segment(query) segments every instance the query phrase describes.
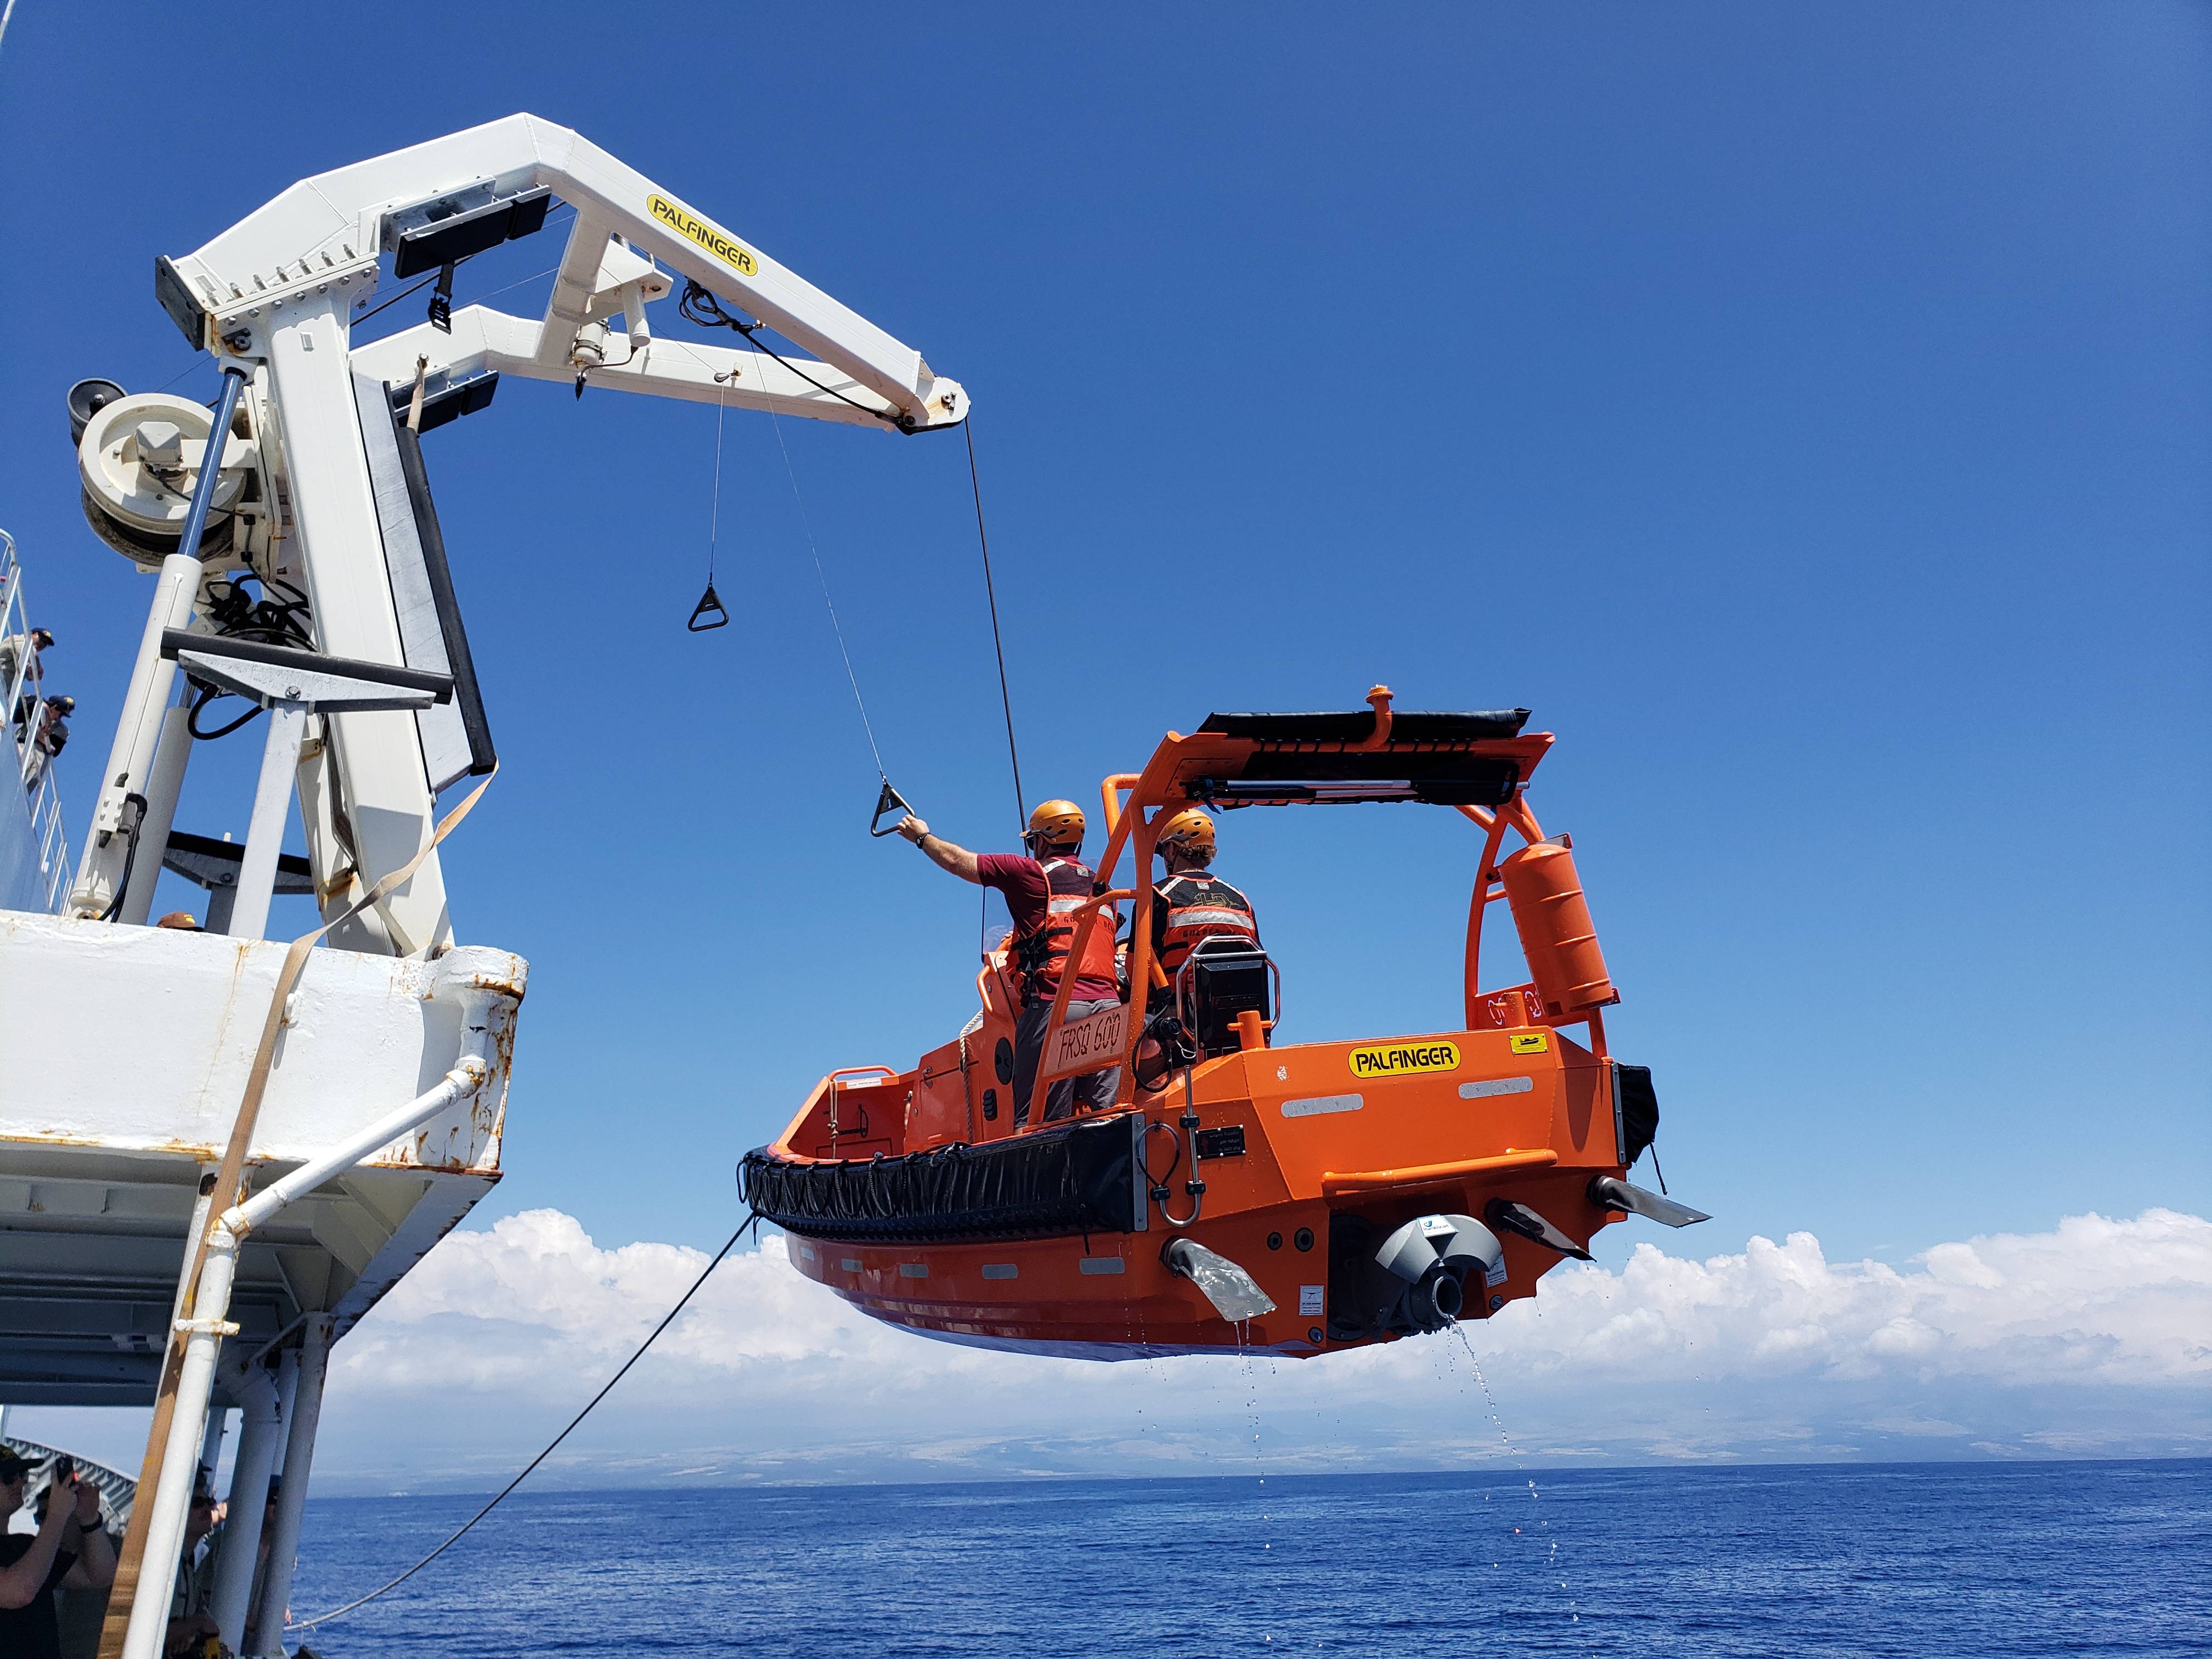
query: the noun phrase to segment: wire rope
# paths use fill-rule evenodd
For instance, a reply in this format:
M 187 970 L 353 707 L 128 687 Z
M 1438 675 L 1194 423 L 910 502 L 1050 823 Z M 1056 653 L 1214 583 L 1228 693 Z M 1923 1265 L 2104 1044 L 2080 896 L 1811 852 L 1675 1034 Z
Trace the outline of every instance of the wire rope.
M 470 1519 L 415 1565 L 367 1595 L 315 1618 L 286 1623 L 285 1631 L 313 1629 L 363 1607 L 398 1587 L 437 1559 L 474 1527 L 526 1479 L 573 1431 L 653 1345 L 748 1230 L 756 1227 L 761 1217 L 754 1211 L 736 1231 L 671 1310 L 624 1364 L 550 1443 Z
M 962 423 L 966 442 L 981 556 L 1006 730 L 1012 779 L 1017 799 L 1017 830 L 1027 830 L 1025 798 L 1020 775 L 1014 726 L 991 566 L 973 436 L 973 415 Z
M 438 280 L 442 272 L 434 272 L 350 320 L 350 326 L 357 326 Z M 455 262 L 456 266 L 475 256 L 471 255 Z
M 781 429 L 780 418 L 772 409 L 769 410 L 821 591 L 879 779 L 888 783 L 888 778 L 834 604 L 825 573 Z
M 560 269 L 557 264 L 470 298 L 465 303 L 474 305 L 555 273 Z M 349 328 L 356 327 L 386 307 L 436 279 L 434 274 L 349 321 Z M 204 353 L 193 360 L 156 390 L 167 391 L 198 369 L 211 366 L 214 360 Z
M 718 534 L 720 478 L 722 468 L 724 429 L 729 387 L 735 377 L 734 373 L 726 376 L 715 376 L 723 384 L 718 404 L 712 495 L 710 504 L 709 568 L 707 587 L 713 589 L 716 566 L 716 548 Z
M 436 281 L 441 273 L 434 272 L 421 281 L 351 319 L 349 327 L 356 327 L 390 307 Z M 475 304 L 558 270 L 558 264 L 544 270 L 514 281 L 482 295 L 471 297 L 466 303 Z M 477 256 L 471 254 L 453 262 L 454 269 Z M 548 223 L 558 223 L 557 216 Z
M 785 357 L 756 337 L 765 325 L 744 322 L 723 309 L 717 296 L 697 283 L 687 278 L 685 289 L 679 300 L 678 313 L 687 320 L 705 326 L 723 326 L 738 331 L 750 343 L 815 388 L 860 412 L 895 428 L 899 424 L 897 419 L 855 399 L 811 376 L 799 362 Z

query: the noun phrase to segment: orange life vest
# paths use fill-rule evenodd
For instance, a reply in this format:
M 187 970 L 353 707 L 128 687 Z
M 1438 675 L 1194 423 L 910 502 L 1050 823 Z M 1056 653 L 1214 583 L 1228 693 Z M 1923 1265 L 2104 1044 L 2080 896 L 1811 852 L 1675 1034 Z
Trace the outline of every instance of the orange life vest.
M 1025 1000 L 1056 995 L 1080 918 L 1075 914 L 1095 896 L 1096 878 L 1091 868 L 1073 859 L 1055 857 L 1040 860 L 1048 889 L 1048 917 L 1041 930 L 1015 940 L 1014 962 L 1021 977 Z M 1115 932 L 1118 926 L 1118 906 L 1107 905 L 1096 914 L 1074 971 L 1076 979 L 1112 983 L 1116 980 Z
M 1255 920 L 1250 902 L 1240 890 L 1206 872 L 1194 872 L 1171 877 L 1155 886 L 1155 903 L 1164 908 L 1164 921 L 1159 954 L 1160 968 L 1171 983 L 1200 939 L 1219 936 L 1233 936 L 1256 947 L 1259 942 Z

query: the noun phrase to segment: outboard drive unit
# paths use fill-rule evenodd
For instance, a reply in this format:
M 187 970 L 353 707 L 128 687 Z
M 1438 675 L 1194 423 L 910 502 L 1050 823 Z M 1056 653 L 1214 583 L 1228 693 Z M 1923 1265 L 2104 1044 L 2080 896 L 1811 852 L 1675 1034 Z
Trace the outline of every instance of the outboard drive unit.
M 1469 1298 L 1469 1275 L 1479 1274 L 1472 1296 L 1478 1310 L 1484 1307 L 1486 1285 L 1504 1278 L 1503 1246 L 1490 1228 L 1470 1216 L 1437 1212 L 1407 1220 L 1373 1246 L 1373 1227 L 1361 1216 L 1340 1214 L 1331 1218 L 1331 1334 L 1341 1340 L 1389 1332 L 1399 1334 L 1438 1331 L 1455 1322 Z

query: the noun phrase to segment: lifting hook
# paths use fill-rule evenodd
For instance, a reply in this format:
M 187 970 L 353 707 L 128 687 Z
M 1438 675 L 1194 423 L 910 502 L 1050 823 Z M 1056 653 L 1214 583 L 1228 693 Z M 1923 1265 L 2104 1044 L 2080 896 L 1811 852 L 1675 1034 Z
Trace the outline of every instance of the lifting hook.
M 881 838 L 897 833 L 896 822 L 889 829 L 878 828 L 886 815 L 896 812 L 902 818 L 912 812 L 910 805 L 884 777 L 882 782 L 878 801 L 868 829 L 872 837 Z
M 428 307 L 428 323 L 438 331 L 449 335 L 452 331 L 451 317 L 452 286 L 457 262 L 447 262 L 441 266 Z
M 727 625 L 731 618 L 718 596 L 711 577 L 702 595 L 687 623 L 687 630 L 695 633 L 718 629 Z

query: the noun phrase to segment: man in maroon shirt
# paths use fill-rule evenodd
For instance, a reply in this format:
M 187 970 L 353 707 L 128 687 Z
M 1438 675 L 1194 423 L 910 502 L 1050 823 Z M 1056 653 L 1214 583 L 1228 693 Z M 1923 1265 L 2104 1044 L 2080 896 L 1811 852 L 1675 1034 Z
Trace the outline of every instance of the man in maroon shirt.
M 1065 1017 L 1071 1021 L 1117 1005 L 1122 1000 L 1115 970 L 1115 908 L 1108 906 L 1093 923 L 1080 960 L 1069 964 L 1078 911 L 1098 890 L 1094 872 L 1078 860 L 1085 832 L 1085 817 L 1073 801 L 1047 801 L 1031 813 L 1024 836 L 1032 855 L 977 854 L 933 835 L 926 823 L 909 814 L 896 828 L 936 864 L 961 878 L 1002 892 L 1012 921 L 1013 959 L 1023 1000 L 1015 1030 L 1015 1124 L 1026 1125 L 1051 1007 L 1065 969 L 1075 975 Z M 1044 1121 L 1069 1117 L 1079 1097 L 1088 1110 L 1109 1107 L 1115 1095 L 1120 1071 L 1116 1068 L 1055 1080 L 1048 1090 Z

